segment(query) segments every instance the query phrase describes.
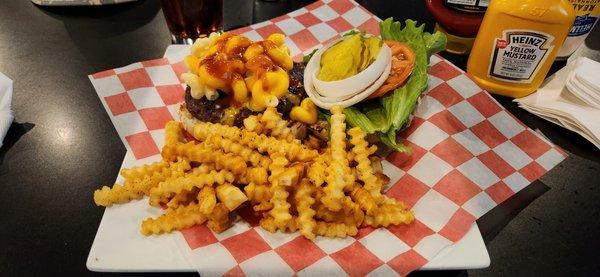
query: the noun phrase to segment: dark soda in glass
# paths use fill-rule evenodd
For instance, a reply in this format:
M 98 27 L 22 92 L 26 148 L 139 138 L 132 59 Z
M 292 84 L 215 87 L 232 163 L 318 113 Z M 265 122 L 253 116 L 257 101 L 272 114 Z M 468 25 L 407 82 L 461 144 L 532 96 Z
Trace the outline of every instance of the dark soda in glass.
M 223 16 L 223 0 L 162 0 L 162 9 L 169 29 L 172 35 L 173 43 L 186 44 L 191 44 L 197 38 L 209 35 L 212 32 L 221 31 Z

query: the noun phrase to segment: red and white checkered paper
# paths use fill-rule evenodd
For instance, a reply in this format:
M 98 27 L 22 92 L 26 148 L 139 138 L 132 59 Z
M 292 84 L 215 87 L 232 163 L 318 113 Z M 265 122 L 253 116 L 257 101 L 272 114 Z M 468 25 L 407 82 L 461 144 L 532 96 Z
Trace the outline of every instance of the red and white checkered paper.
M 444 248 L 455 243 L 463 237 L 475 220 L 544 174 L 565 158 L 564 153 L 516 119 L 460 70 L 439 56 L 433 56 L 430 61 L 429 87 L 416 109 L 412 125 L 399 136 L 413 149 L 413 154 L 391 153 L 384 161 L 385 172 L 391 179 L 391 187 L 386 194 L 403 201 L 414 211 L 416 219 L 413 224 L 376 229 L 362 228 L 357 236 L 344 239 L 318 238 L 312 242 L 297 234 L 272 234 L 258 227 L 253 220 L 241 220 L 228 230 L 216 235 L 204 225 L 193 227 L 182 232 L 189 250 L 185 253 L 201 274 L 253 275 L 259 273 L 271 275 L 324 275 L 329 273 L 339 275 L 394 274 L 404 275 L 423 266 Z M 177 77 L 187 70 L 180 60 L 156 59 L 90 75 L 90 79 L 125 145 L 139 159 L 156 160 L 163 143 L 165 122 L 176 118 L 176 110 L 184 98 L 184 89 Z M 298 10 L 277 18 L 233 31 L 259 41 L 275 31 L 286 34 L 286 42 L 296 60 L 313 49 L 321 47 L 350 29 L 359 28 L 378 35 L 378 18 L 351 0 L 317 1 Z

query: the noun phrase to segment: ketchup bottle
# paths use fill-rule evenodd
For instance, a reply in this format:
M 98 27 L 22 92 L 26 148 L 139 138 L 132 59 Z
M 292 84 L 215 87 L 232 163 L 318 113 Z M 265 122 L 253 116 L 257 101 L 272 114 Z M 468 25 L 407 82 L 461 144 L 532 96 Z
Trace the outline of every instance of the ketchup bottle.
M 448 39 L 446 51 L 455 54 L 460 54 L 465 55 L 469 53 L 472 47 L 477 34 L 485 12 L 487 8 L 489 0 L 426 0 L 426 5 L 428 9 L 437 21 L 435 29 L 446 34 Z

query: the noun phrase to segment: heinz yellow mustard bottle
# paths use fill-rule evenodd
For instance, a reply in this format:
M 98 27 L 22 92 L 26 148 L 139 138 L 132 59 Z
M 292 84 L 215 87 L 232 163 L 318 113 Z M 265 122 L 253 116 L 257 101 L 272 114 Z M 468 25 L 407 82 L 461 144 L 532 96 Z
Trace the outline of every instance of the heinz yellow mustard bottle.
M 575 12 L 571 3 L 567 0 L 492 0 L 484 17 L 468 61 L 467 72 L 481 87 L 492 93 L 518 98 L 532 93 L 540 86 L 549 70 L 575 19 Z

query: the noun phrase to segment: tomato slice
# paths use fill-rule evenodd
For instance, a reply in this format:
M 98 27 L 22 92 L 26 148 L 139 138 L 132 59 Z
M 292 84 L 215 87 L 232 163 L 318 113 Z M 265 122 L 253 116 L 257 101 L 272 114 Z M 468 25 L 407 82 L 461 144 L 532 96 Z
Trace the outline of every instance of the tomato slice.
M 400 42 L 392 40 L 386 40 L 385 42 L 388 47 L 390 47 L 392 53 L 391 68 L 390 74 L 381 87 L 368 97 L 366 99 L 370 99 L 383 96 L 404 84 L 412 72 L 415 64 L 415 54 L 409 46 Z

